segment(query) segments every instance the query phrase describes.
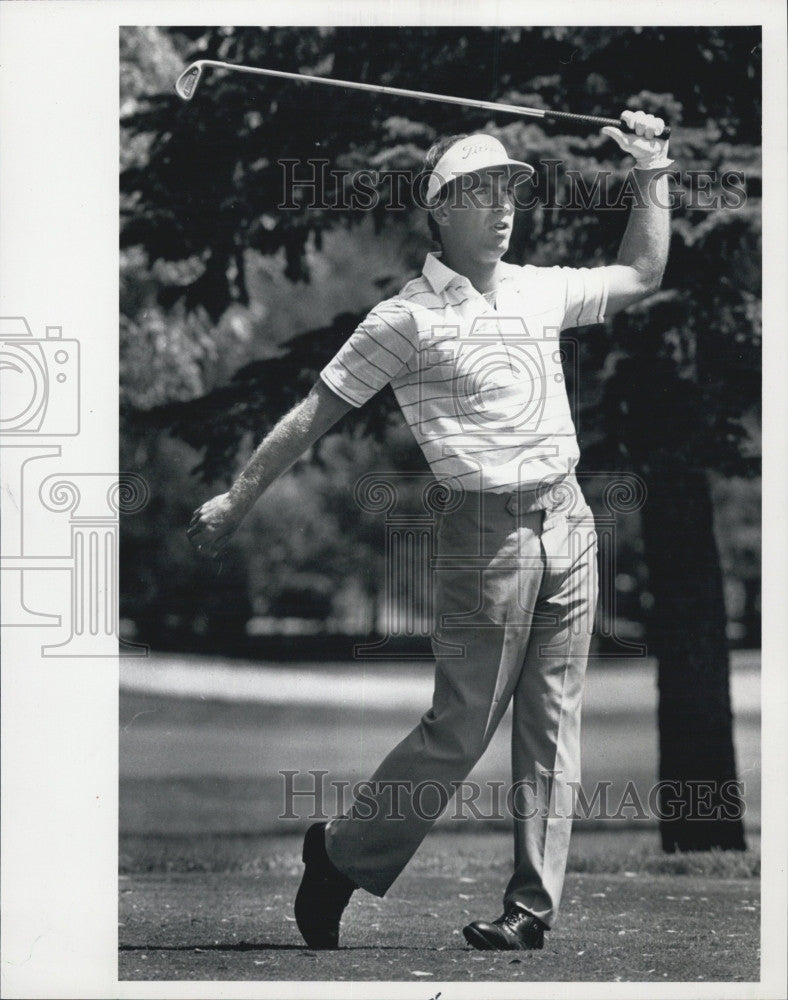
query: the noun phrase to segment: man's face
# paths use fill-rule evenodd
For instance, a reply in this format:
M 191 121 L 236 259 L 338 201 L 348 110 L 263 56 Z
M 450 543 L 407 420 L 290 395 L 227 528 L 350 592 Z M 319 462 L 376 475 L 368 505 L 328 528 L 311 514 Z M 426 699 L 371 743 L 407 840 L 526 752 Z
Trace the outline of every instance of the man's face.
M 441 229 L 444 245 L 450 244 L 455 251 L 461 251 L 483 261 L 497 261 L 508 249 L 514 218 L 515 203 L 513 186 L 516 179 L 506 167 L 488 169 L 458 177 L 445 200 L 445 208 L 441 215 L 445 222 Z

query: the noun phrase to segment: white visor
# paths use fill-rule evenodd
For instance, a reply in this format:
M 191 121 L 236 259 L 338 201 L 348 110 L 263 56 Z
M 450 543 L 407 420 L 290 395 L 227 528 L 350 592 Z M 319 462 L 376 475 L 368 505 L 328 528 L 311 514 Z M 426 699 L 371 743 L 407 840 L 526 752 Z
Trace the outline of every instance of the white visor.
M 476 134 L 457 141 L 443 154 L 430 175 L 427 183 L 426 198 L 428 203 L 434 203 L 442 187 L 461 175 L 478 172 L 493 167 L 513 166 L 518 168 L 524 180 L 534 175 L 535 171 L 531 164 L 511 159 L 502 143 L 493 136 L 486 134 Z

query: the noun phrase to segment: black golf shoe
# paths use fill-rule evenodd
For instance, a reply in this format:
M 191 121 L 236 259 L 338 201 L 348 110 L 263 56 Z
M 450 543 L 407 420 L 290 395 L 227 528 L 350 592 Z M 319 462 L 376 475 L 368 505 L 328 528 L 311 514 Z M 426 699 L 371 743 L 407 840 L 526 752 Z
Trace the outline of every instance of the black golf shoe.
M 476 921 L 463 928 L 464 937 L 471 946 L 480 950 L 533 950 L 542 949 L 544 944 L 544 931 L 548 928 L 543 922 L 527 911 L 513 904 L 507 904 L 503 915 L 491 923 Z
M 308 946 L 314 949 L 338 949 L 340 920 L 352 893 L 358 886 L 334 866 L 326 854 L 324 834 L 326 823 L 316 823 L 310 827 L 305 835 L 302 854 L 305 870 L 295 899 L 294 910 L 297 926 Z

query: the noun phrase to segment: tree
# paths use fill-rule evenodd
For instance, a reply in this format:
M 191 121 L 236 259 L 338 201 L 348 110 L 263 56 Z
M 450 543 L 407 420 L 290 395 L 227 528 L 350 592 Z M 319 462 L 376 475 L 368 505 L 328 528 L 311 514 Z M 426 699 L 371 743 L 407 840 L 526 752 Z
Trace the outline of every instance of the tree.
M 689 806 L 687 780 L 725 781 L 735 779 L 723 594 L 707 476 L 708 470 L 747 477 L 760 469 L 745 426 L 757 411 L 759 389 L 760 211 L 760 57 L 758 28 L 372 28 L 370 29 L 198 28 L 172 31 L 173 43 L 181 53 L 406 87 L 417 77 L 425 90 L 601 114 L 629 105 L 664 114 L 677 127 L 671 142 L 685 200 L 674 212 L 673 241 L 664 292 L 582 337 L 580 434 L 586 464 L 598 469 L 634 468 L 647 482 L 648 500 L 642 511 L 643 535 L 654 603 L 647 638 L 659 661 L 661 777 L 683 783 L 684 805 Z M 572 178 L 590 190 L 600 169 L 608 172 L 615 204 L 626 170 L 600 135 L 551 134 L 532 122 L 352 92 L 337 100 L 322 88 L 215 74 L 189 106 L 170 93 L 153 95 L 123 123 L 130 134 L 151 136 L 147 163 L 124 169 L 120 184 L 127 200 L 121 243 L 143 249 L 150 266 L 166 267 L 155 291 L 158 308 L 205 315 L 220 328 L 230 309 L 249 304 L 249 279 L 259 256 L 284 255 L 287 276 L 296 284 L 309 282 L 309 250 L 333 230 L 354 231 L 365 215 L 353 206 L 283 210 L 281 159 L 306 163 L 318 154 L 336 168 L 418 169 L 425 148 L 438 133 L 493 128 L 514 155 L 538 163 L 539 204 L 520 218 L 510 249 L 510 260 L 581 265 L 613 260 L 626 213 L 567 206 L 560 200 Z M 142 416 L 131 404 L 126 418 L 157 423 L 203 450 L 199 473 L 209 479 L 228 475 L 245 433 L 257 440 L 273 418 L 298 398 L 359 317 L 348 313 L 290 342 L 285 355 L 240 370 L 235 379 L 187 402 L 166 404 Z M 681 819 L 661 824 L 664 848 L 743 847 L 742 822 L 694 823 L 686 811 Z M 344 422 L 381 435 L 389 424 L 392 397 L 387 392 Z M 372 215 L 379 229 L 411 223 L 412 212 L 377 209 Z M 687 171 L 715 171 L 711 203 Z M 549 196 L 555 161 L 560 161 L 561 190 Z M 424 238 L 411 244 L 410 264 L 423 257 Z M 632 93 L 633 79 L 649 89 Z

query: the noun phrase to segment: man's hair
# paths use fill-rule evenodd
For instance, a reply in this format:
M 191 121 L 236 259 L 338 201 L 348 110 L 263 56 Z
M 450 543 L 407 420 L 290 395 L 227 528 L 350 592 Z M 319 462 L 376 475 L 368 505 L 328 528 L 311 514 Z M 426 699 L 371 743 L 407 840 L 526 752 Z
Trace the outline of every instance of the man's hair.
M 426 153 L 424 161 L 424 174 L 427 175 L 432 172 L 444 153 L 453 145 L 460 140 L 468 137 L 468 133 L 461 133 L 442 138 L 433 144 Z M 442 245 L 440 233 L 440 228 L 428 211 L 428 224 L 431 237 L 436 242 Z

